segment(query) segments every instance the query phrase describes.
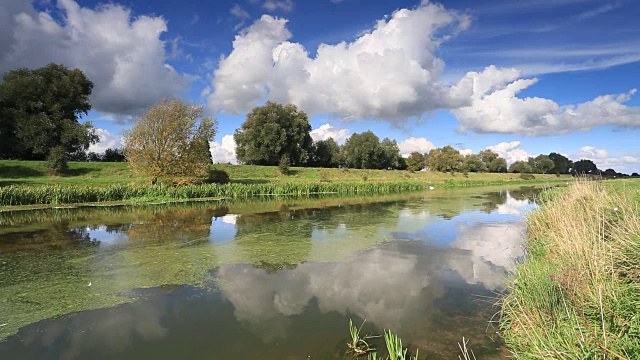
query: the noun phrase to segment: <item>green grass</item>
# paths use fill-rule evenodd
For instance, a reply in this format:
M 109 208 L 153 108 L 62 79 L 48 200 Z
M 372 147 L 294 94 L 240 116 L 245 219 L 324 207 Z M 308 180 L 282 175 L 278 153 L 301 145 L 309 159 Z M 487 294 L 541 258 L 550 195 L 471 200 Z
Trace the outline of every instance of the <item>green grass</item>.
M 610 182 L 595 182 L 579 181 L 564 189 L 554 189 L 543 195 L 543 207 L 528 216 L 528 258 L 518 269 L 509 286 L 509 293 L 500 301 L 501 309 L 500 327 L 505 341 L 517 359 L 640 359 L 640 353 L 640 197 L 640 179 Z
M 173 199 L 219 198 L 242 198 L 263 195 L 304 195 L 324 193 L 349 194 L 381 194 L 423 190 L 429 186 L 448 187 L 458 187 L 567 181 L 568 177 L 557 177 L 553 175 L 536 175 L 534 180 L 523 180 L 518 174 L 503 174 L 471 173 L 467 175 L 432 172 L 421 172 L 411 173 L 406 171 L 306 168 L 292 168 L 290 176 L 281 174 L 277 167 L 238 165 L 214 165 L 218 169 L 224 170 L 230 175 L 231 183 L 224 185 L 211 184 L 180 186 L 151 186 L 149 178 L 135 177 L 126 163 L 69 163 L 70 175 L 62 177 L 51 177 L 46 175 L 46 163 L 37 161 L 0 161 L 0 206 L 36 205 L 40 204 L 51 205 L 113 201 L 140 202 L 167 201 Z

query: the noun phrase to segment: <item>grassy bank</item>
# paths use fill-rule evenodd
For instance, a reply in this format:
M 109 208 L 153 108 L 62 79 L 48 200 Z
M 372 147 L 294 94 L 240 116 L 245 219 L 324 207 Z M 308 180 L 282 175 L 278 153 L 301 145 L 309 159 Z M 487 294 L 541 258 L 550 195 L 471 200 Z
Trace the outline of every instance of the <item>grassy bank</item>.
M 543 207 L 528 216 L 528 256 L 509 285 L 509 292 L 501 302 L 501 328 L 504 339 L 517 359 L 640 359 L 640 181 L 608 182 L 578 182 L 565 189 L 554 189 L 543 194 Z
M 373 170 L 308 168 L 293 168 L 290 175 L 282 175 L 276 167 L 236 165 L 216 165 L 215 168 L 224 170 L 230 175 L 231 183 L 223 185 L 212 184 L 175 187 L 171 186 L 151 186 L 148 178 L 133 176 L 126 163 L 70 163 L 70 175 L 62 177 L 47 177 L 45 162 L 29 161 L 0 161 L 0 206 L 34 205 L 45 204 L 55 205 L 64 204 L 114 201 L 143 202 L 177 199 L 218 198 L 242 198 L 263 195 L 305 195 L 323 193 L 332 193 L 344 195 L 367 194 L 383 194 L 423 190 L 429 186 L 452 187 L 539 183 L 565 181 L 569 178 L 552 175 L 537 175 L 532 179 L 525 180 L 516 174 L 501 174 L 471 173 L 466 175 L 431 172 L 418 172 Z

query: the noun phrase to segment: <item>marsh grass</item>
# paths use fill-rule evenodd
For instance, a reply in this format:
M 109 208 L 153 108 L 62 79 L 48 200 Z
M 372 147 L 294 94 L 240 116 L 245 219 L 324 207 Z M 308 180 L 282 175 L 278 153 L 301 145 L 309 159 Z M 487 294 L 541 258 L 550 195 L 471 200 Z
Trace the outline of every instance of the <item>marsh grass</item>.
M 616 189 L 601 182 L 577 181 L 565 189 L 554 189 L 545 193 L 541 198 L 542 207 L 528 216 L 527 259 L 518 269 L 508 288 L 507 295 L 500 300 L 501 312 L 500 328 L 505 341 L 516 359 L 640 359 L 640 224 L 638 190 L 630 187 Z

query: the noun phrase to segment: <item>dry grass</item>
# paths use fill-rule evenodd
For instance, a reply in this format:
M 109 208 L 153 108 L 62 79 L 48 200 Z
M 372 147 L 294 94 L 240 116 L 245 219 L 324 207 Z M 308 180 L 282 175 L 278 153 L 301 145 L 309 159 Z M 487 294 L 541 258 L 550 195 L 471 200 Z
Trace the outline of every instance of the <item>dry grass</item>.
M 501 300 L 501 327 L 505 340 L 517 359 L 640 359 L 640 218 L 636 198 L 638 190 L 631 188 L 615 190 L 605 184 L 597 182 L 578 181 L 566 189 L 549 192 L 541 209 L 531 214 L 528 219 L 528 258 L 519 268 L 510 286 L 509 294 Z

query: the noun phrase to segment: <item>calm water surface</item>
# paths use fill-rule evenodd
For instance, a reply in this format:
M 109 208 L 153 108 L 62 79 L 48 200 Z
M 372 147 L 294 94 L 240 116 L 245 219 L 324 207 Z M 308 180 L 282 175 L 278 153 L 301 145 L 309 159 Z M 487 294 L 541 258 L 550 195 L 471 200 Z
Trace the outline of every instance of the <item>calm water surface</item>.
M 531 188 L 480 188 L 469 190 L 437 190 L 419 194 L 368 198 L 286 199 L 241 204 L 197 203 L 168 206 L 61 209 L 0 214 L 0 340 L 0 359 L 340 359 L 345 357 L 349 318 L 359 323 L 366 318 L 365 333 L 378 334 L 391 327 L 407 345 L 432 359 L 458 359 L 457 343 L 465 336 L 479 359 L 503 358 L 507 355 L 489 322 L 495 311 L 493 299 L 522 254 L 523 216 L 534 206 L 531 200 L 538 190 Z

